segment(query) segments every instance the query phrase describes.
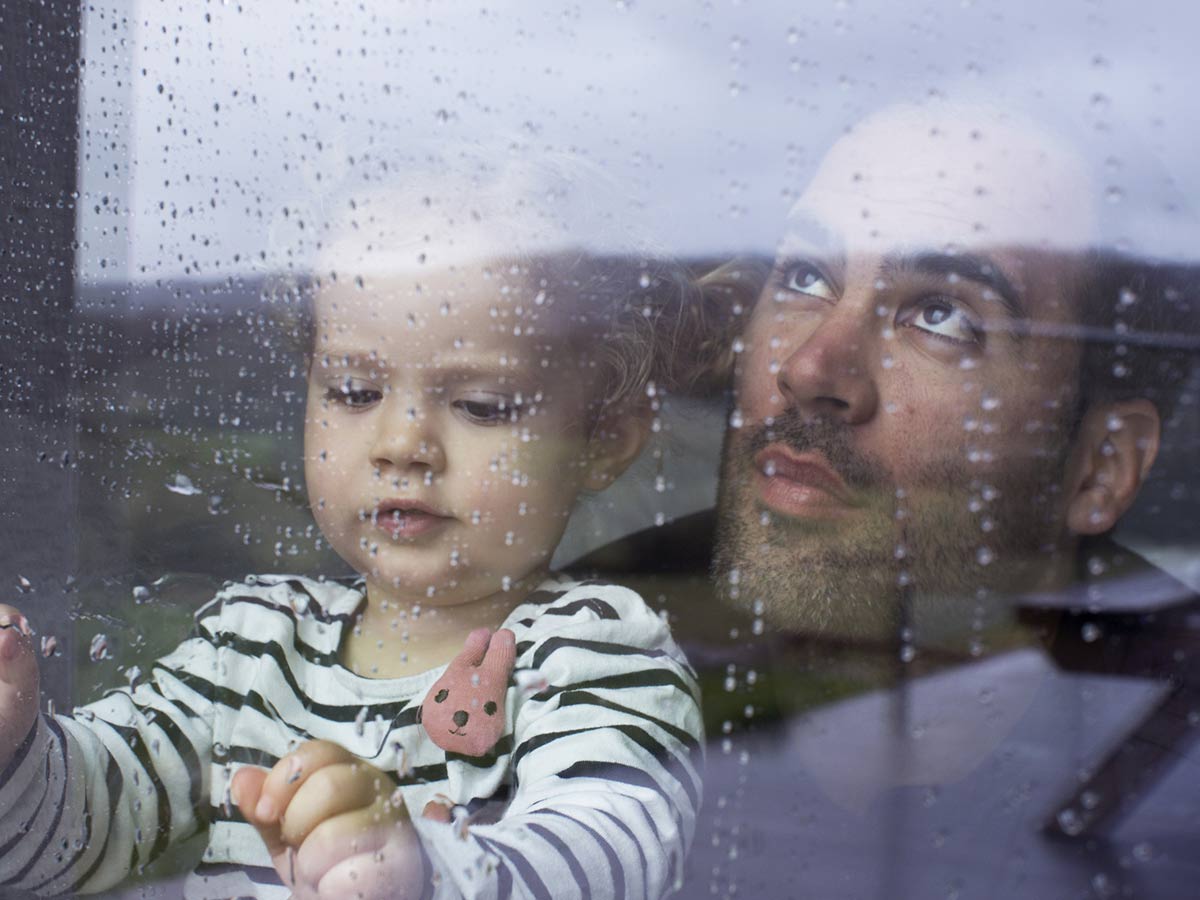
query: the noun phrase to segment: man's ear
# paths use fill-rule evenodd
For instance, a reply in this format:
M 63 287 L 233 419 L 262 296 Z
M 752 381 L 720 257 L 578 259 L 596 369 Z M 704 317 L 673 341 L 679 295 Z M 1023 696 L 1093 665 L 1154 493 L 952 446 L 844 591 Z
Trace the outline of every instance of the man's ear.
M 1161 422 L 1157 409 L 1149 400 L 1136 399 L 1124 401 L 1096 404 L 1087 411 L 1080 426 L 1074 456 L 1075 463 L 1067 509 L 1067 525 L 1075 534 L 1088 535 L 1101 534 L 1111 529 L 1134 502 L 1157 455 L 1160 443 Z
M 596 492 L 603 490 L 619 477 L 638 457 L 651 432 L 651 425 L 654 414 L 648 405 L 619 403 L 605 409 L 593 430 L 587 448 L 586 473 L 583 484 L 585 490 Z

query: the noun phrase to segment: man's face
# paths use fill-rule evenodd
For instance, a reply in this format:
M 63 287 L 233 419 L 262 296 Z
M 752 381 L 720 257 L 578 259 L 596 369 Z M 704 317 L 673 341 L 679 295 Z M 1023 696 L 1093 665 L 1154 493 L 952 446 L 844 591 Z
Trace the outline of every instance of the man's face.
M 1092 227 L 1089 192 L 1072 159 L 1030 132 L 936 121 L 927 115 L 893 114 L 868 122 L 834 146 L 790 216 L 791 226 L 746 330 L 736 381 L 737 403 L 723 457 L 717 570 L 732 595 L 783 628 L 867 638 L 894 636 L 902 623 L 923 631 L 916 639 L 983 623 L 989 592 L 1031 587 L 1062 561 L 1069 538 L 1063 523 L 1063 490 L 1070 468 L 1070 432 L 1077 394 L 1079 346 L 1065 337 L 1077 313 L 1076 271 L 1069 261 Z

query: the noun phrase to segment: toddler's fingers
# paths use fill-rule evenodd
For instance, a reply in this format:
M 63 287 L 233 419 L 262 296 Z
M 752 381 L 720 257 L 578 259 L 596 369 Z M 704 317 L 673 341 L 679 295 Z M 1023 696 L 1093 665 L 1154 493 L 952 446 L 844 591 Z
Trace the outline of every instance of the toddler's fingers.
M 374 767 L 356 760 L 348 764 L 327 765 L 307 777 L 294 794 L 280 819 L 284 840 L 292 846 L 300 846 L 309 834 L 323 822 L 336 816 L 370 807 L 382 798 L 389 797 L 394 783 Z
M 316 888 L 322 900 L 351 896 L 371 898 L 391 898 L 419 896 L 423 870 L 415 832 L 406 820 L 380 820 L 370 810 L 360 810 L 328 820 L 317 828 L 302 845 L 296 857 L 296 879 Z
M 362 854 L 338 863 L 323 876 L 317 887 L 317 900 L 342 900 L 348 896 L 365 900 L 417 900 L 424 895 L 425 877 L 419 853 L 415 848 L 389 846 L 369 854 Z
M 435 800 L 431 800 L 425 806 L 422 813 L 423 818 L 430 820 L 450 824 L 453 820 L 453 806 Z
M 246 821 L 255 827 L 264 841 L 273 861 L 286 855 L 288 847 L 282 838 L 280 825 L 277 821 L 260 819 L 255 812 L 268 774 L 265 769 L 254 767 L 243 767 L 235 773 L 230 785 L 231 798 L 238 807 Z
M 330 869 L 339 863 L 357 855 L 374 853 L 384 847 L 388 838 L 388 831 L 396 827 L 396 822 L 382 821 L 368 809 L 360 808 L 325 820 L 317 824 L 299 847 L 295 861 L 296 882 L 315 888 Z
M 329 765 L 356 762 L 356 757 L 339 745 L 325 741 L 309 741 L 285 756 L 272 768 L 263 785 L 261 795 L 255 810 L 256 816 L 260 821 L 278 822 L 297 791 L 312 774 Z

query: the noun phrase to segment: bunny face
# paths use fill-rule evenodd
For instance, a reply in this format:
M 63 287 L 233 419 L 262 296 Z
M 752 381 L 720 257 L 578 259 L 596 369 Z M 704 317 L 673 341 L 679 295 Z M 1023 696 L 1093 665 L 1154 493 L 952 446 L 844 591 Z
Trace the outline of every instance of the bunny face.
M 449 664 L 446 671 L 430 689 L 421 706 L 420 721 L 433 742 L 446 751 L 472 757 L 483 756 L 497 743 L 505 728 L 505 697 L 515 659 L 515 637 L 511 631 L 502 628 L 493 635 L 488 629 L 477 629 L 468 636 L 464 648 Z

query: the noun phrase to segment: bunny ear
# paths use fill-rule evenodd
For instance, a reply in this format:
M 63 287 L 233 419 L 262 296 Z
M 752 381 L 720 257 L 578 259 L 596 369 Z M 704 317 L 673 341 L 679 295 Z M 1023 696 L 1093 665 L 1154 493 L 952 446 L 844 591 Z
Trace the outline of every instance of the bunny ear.
M 515 663 L 516 656 L 515 637 L 514 633 L 508 629 L 500 629 L 492 637 L 488 647 L 486 657 L 482 662 L 483 666 L 493 672 L 504 673 L 505 677 L 510 673 Z
M 480 628 L 472 631 L 466 639 L 463 649 L 454 659 L 451 666 L 466 666 L 477 667 L 482 664 L 488 651 L 491 634 L 490 630 L 486 628 Z

